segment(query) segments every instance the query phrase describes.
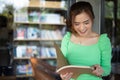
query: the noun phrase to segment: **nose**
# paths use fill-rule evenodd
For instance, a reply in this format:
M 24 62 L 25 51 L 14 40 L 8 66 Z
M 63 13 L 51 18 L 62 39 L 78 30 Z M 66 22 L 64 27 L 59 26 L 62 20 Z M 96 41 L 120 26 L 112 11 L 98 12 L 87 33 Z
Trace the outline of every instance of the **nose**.
M 79 26 L 79 30 L 80 30 L 82 31 L 86 28 L 84 24 L 82 24 Z

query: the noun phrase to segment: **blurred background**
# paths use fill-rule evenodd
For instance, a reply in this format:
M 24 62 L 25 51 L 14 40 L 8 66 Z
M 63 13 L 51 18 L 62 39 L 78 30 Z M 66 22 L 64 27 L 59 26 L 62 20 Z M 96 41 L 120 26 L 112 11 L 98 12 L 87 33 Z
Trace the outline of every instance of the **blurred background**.
M 59 44 L 67 29 L 66 30 L 65 20 L 68 14 L 69 8 L 72 4 L 78 1 L 83 1 L 81 0 L 18 0 L 0 0 L 0 75 L 3 76 L 15 76 L 15 80 L 16 79 L 16 75 L 18 80 L 25 80 L 23 79 L 33 80 L 32 72 L 32 68 L 30 67 L 29 58 L 35 56 L 46 61 L 52 65 L 56 66 L 56 62 L 55 61 L 56 57 L 54 48 L 52 46 L 51 41 L 55 41 Z M 120 80 L 120 0 L 82 0 L 85 1 L 89 1 L 92 5 L 94 10 L 95 16 L 95 23 L 93 28 L 98 34 L 107 33 L 111 41 L 112 45 L 112 71 L 110 76 L 105 80 Z M 7 73 L 5 72 L 8 71 Z

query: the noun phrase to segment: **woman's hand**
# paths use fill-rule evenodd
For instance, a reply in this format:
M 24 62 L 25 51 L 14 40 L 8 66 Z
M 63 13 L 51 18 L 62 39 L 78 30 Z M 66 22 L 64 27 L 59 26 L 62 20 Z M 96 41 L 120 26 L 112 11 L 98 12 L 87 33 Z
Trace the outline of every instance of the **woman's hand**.
M 97 76 L 102 77 L 103 72 L 104 72 L 101 66 L 97 64 L 93 66 L 94 70 L 93 69 L 93 74 Z
M 62 79 L 63 80 L 70 80 L 73 74 L 74 73 L 68 73 L 64 74 L 60 74 L 60 75 Z

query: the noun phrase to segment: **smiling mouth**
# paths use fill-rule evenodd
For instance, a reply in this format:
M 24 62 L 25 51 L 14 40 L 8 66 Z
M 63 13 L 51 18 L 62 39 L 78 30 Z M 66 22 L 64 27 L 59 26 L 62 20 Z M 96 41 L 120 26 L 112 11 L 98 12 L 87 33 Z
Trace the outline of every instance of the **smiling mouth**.
M 82 34 L 86 33 L 87 29 L 83 31 L 79 31 L 80 34 Z

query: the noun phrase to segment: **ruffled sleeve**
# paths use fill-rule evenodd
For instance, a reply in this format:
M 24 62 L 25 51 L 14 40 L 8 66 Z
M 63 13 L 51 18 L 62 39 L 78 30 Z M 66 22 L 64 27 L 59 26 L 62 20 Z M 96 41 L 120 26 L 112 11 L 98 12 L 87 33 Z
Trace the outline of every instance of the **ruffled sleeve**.
M 71 33 L 69 32 L 67 32 L 63 38 L 62 41 L 61 46 L 61 50 L 64 56 L 66 57 L 66 55 L 68 51 L 67 48 L 68 50 L 68 44 L 70 39 Z
M 101 65 L 104 71 L 103 76 L 106 76 L 110 74 L 111 70 L 111 51 L 112 51 L 110 39 L 107 37 L 107 34 L 102 34 L 100 37 L 99 48 L 100 46 L 101 54 Z

